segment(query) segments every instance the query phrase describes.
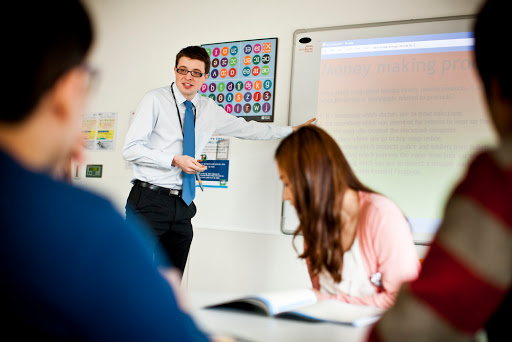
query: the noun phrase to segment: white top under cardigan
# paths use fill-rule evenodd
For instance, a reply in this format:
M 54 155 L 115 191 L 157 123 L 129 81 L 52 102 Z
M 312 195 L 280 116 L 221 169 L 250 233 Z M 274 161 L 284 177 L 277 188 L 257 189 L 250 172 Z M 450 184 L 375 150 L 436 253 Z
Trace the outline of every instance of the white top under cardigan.
M 360 247 L 357 235 L 350 249 L 343 254 L 343 259 L 342 280 L 339 284 L 335 282 L 330 274 L 324 269 L 319 275 L 320 291 L 327 294 L 334 295 L 342 293 L 355 297 L 366 297 L 374 295 L 376 292 L 376 288 L 371 282 L 367 274 L 360 248 Z

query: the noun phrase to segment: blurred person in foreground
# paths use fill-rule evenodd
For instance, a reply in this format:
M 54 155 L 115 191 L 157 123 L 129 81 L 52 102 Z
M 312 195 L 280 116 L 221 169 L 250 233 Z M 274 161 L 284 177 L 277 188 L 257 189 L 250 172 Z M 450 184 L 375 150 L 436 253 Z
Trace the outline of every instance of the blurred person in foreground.
M 93 35 L 89 17 L 78 0 L 39 2 L 11 2 L 9 14 L 11 27 L 6 31 L 3 82 L 7 87 L 4 105 L 0 115 L 0 211 L 1 219 L 0 254 L 2 333 L 18 340 L 171 341 L 207 341 L 206 337 L 178 304 L 171 285 L 173 274 L 154 266 L 151 243 L 142 228 L 126 222 L 107 201 L 91 193 L 74 188 L 65 182 L 54 180 L 64 165 L 81 154 L 81 121 L 95 73 L 87 61 Z
M 482 335 L 490 342 L 510 340 L 510 320 L 512 316 L 512 299 L 511 295 L 512 275 L 512 70 L 509 66 L 510 58 L 502 50 L 504 28 L 509 20 L 509 2 L 500 0 L 490 0 L 485 3 L 478 15 L 475 26 L 475 55 L 477 67 L 484 87 L 490 115 L 501 141 L 495 149 L 479 153 L 473 160 L 464 178 L 457 187 L 447 203 L 443 222 L 424 261 L 420 276 L 399 293 L 396 303 L 381 319 L 370 334 L 369 341 L 471 341 Z
M 402 212 L 393 201 L 381 194 L 375 192 L 363 184 L 356 176 L 335 140 L 322 129 L 313 125 L 308 125 L 297 130 L 282 141 L 276 151 L 275 157 L 278 165 L 279 174 L 284 186 L 283 199 L 288 200 L 296 209 L 300 223 L 295 235 L 302 234 L 304 238 L 304 252 L 298 257 L 306 259 L 313 287 L 318 299 L 332 299 L 344 302 L 386 308 L 392 305 L 402 283 L 415 279 L 419 272 L 420 265 L 408 223 Z

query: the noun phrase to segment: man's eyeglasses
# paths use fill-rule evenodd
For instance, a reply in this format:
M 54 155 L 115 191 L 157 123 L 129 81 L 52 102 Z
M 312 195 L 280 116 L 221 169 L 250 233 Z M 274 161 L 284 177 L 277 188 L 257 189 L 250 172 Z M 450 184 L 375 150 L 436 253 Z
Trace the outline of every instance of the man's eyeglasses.
M 198 77 L 196 78 L 202 77 L 207 73 L 202 73 L 198 71 L 194 70 L 192 70 L 190 71 L 184 68 L 178 68 L 176 69 L 177 73 L 184 75 L 188 75 L 186 74 L 189 73 L 194 77 Z

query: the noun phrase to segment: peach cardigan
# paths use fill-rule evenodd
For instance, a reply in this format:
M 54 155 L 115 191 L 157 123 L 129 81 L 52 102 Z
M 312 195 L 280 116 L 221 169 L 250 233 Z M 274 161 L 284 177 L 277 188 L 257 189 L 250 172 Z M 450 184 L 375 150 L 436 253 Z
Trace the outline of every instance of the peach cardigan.
M 359 214 L 357 232 L 366 272 L 369 278 L 375 273 L 380 272 L 382 276 L 382 287 L 376 287 L 377 293 L 367 297 L 352 297 L 343 293 L 335 295 L 321 294 L 321 298 L 327 298 L 355 304 L 370 305 L 387 308 L 392 305 L 402 283 L 414 280 L 419 275 L 420 265 L 410 229 L 406 219 L 395 203 L 383 195 L 358 191 L 359 203 Z M 314 289 L 321 288 L 317 277 L 311 279 Z

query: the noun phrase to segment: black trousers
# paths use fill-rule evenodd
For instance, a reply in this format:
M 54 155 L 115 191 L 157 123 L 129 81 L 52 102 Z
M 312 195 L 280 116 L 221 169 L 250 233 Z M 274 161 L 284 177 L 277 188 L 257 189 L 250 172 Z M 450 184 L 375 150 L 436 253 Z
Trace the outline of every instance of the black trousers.
M 132 220 L 141 221 L 148 226 L 172 264 L 183 272 L 184 271 L 193 235 L 191 220 L 196 214 L 196 208 L 193 202 L 188 207 L 181 197 L 173 196 L 147 188 L 140 187 L 135 183 L 130 192 L 125 209 L 126 209 L 126 220 Z

